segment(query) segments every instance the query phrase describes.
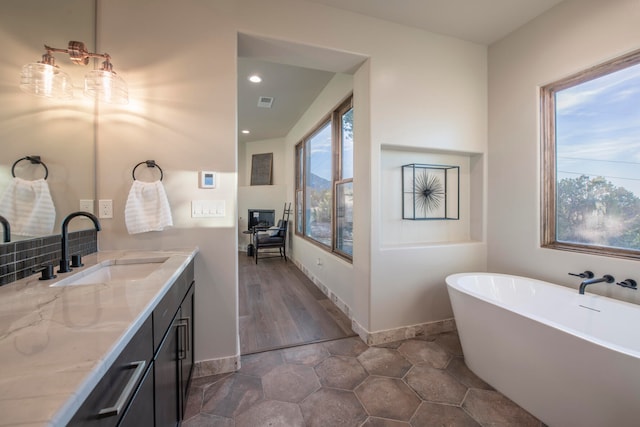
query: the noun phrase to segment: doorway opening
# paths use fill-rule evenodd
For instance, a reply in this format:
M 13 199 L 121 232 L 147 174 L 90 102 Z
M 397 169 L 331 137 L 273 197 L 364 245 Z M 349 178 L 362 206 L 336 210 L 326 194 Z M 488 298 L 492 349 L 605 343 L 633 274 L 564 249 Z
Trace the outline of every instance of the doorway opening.
M 241 355 L 352 336 L 350 321 L 290 259 L 287 263 L 279 258 L 255 262 L 247 254 L 247 247 L 250 243 L 246 233 L 252 216 L 243 217 L 248 210 L 275 210 L 275 218 L 282 216 L 277 207 L 293 200 L 294 196 L 291 184 L 294 178 L 294 153 L 295 141 L 288 140 L 287 136 L 294 126 L 306 126 L 298 121 L 336 75 L 351 75 L 368 59 L 364 56 L 289 42 L 239 33 L 237 58 L 238 110 L 238 228 L 239 326 Z M 252 157 L 260 154 L 272 154 L 269 185 L 251 185 Z M 294 234 L 293 217 L 287 244 L 288 253 L 295 261 L 296 251 Z M 267 96 L 271 101 L 267 106 L 260 101 Z

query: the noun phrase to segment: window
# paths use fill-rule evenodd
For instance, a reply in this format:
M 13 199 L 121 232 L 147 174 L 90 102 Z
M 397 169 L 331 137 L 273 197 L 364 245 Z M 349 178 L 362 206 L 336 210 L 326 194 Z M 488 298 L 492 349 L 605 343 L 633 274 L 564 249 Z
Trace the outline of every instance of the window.
M 296 175 L 296 234 L 311 241 L 328 250 L 346 258 L 351 258 L 353 251 L 352 231 L 353 227 L 353 116 L 352 97 L 348 98 L 324 120 L 306 137 L 295 147 Z
M 353 228 L 353 109 L 350 102 L 342 107 L 338 112 L 340 126 L 337 138 L 339 145 L 338 149 L 339 159 L 338 163 L 339 167 L 336 174 L 336 193 L 335 206 L 336 228 L 335 233 L 336 237 L 335 248 L 338 251 L 349 256 L 353 255 L 353 238 L 352 234 Z
M 543 149 L 542 218 L 542 245 L 546 247 L 612 256 L 640 258 L 640 146 L 640 52 L 636 52 L 543 87 L 541 91 Z
M 304 196 L 305 204 L 304 231 L 305 235 L 327 246 L 331 245 L 332 174 L 332 151 L 331 122 L 325 122 L 305 143 L 305 152 L 306 150 L 304 169 Z

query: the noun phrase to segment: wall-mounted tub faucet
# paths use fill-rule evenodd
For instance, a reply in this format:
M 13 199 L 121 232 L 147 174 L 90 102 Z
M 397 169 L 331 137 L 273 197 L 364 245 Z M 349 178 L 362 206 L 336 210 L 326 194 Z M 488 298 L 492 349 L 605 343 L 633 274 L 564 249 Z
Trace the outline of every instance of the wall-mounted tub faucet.
M 69 265 L 68 248 L 68 225 L 70 221 L 74 218 L 78 216 L 83 216 L 89 218 L 93 223 L 96 231 L 100 231 L 101 227 L 100 223 L 97 217 L 91 213 L 82 211 L 77 211 L 79 212 L 74 212 L 66 216 L 62 223 L 61 244 L 61 254 L 60 267 L 58 271 L 60 273 L 64 273 L 72 271 Z
M 607 274 L 600 278 L 590 278 L 586 280 L 585 280 L 580 284 L 579 293 L 580 294 L 584 294 L 584 293 L 586 286 L 597 283 L 605 282 L 608 283 L 613 283 L 616 279 L 612 276 Z

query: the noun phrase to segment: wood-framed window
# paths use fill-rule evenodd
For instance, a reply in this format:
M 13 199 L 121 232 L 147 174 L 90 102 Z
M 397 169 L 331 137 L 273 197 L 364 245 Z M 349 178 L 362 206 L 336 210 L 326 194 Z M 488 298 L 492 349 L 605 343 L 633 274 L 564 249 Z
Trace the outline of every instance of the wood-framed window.
M 295 146 L 295 194 L 296 234 L 316 244 L 324 249 L 350 260 L 353 254 L 352 230 L 353 226 L 353 98 L 349 96 Z
M 627 258 L 640 258 L 640 50 L 545 86 L 541 88 L 542 160 L 541 245 L 548 248 Z

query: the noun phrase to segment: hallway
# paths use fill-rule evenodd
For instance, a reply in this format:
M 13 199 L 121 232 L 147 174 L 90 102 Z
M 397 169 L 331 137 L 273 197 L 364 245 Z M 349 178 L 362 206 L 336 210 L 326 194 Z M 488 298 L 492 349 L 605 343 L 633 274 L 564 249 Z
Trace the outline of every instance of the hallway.
M 241 252 L 238 256 L 239 262 L 239 322 L 241 354 L 245 355 L 265 351 L 343 338 L 356 335 L 351 330 L 350 321 L 290 260 L 286 262 L 281 258 L 270 258 L 262 259 L 256 264 L 254 259 Z

